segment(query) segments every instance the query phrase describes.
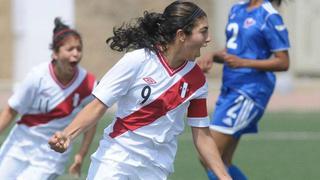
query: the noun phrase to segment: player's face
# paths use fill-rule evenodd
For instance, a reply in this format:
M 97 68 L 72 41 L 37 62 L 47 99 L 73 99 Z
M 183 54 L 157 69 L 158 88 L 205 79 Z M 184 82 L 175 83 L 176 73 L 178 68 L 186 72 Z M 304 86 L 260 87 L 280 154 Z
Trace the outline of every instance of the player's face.
M 204 47 L 210 42 L 211 38 L 209 37 L 208 26 L 208 22 L 207 17 L 203 17 L 199 19 L 198 19 L 194 28 L 191 35 L 187 36 L 184 46 L 186 50 L 187 59 L 189 59 L 194 60 L 195 58 L 200 56 L 200 50 L 203 46 Z
M 53 57 L 56 61 L 56 65 L 59 70 L 58 72 L 62 72 L 66 74 L 72 74 L 72 75 L 76 72 L 78 63 L 79 63 L 82 57 L 82 45 L 80 41 L 77 37 L 73 36 L 69 36 L 61 43 L 64 43 L 60 46 L 58 51 L 53 53 Z

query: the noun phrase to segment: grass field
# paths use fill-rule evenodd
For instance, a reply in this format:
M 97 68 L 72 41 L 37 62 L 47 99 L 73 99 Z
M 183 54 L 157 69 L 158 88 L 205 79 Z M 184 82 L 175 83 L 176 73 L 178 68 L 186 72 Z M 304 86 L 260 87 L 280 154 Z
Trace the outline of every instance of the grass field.
M 257 135 L 248 135 L 244 136 L 236 154 L 234 163 L 241 167 L 251 180 L 290 180 L 313 179 L 320 179 L 318 162 L 320 162 L 320 112 L 278 112 L 276 113 L 268 112 L 261 121 L 260 126 L 260 133 Z M 175 166 L 175 172 L 170 178 L 170 180 L 205 180 L 206 176 L 198 162 L 196 153 L 192 141 L 190 128 L 188 126 L 185 132 L 179 137 L 179 146 Z M 103 129 L 110 120 L 110 116 L 106 116 L 106 118 L 100 122 L 98 132 L 90 151 L 90 155 L 95 150 L 102 134 Z M 84 164 L 82 178 L 84 180 L 90 161 L 88 157 Z M 59 177 L 59 180 L 67 180 L 76 179 L 67 175 Z M 4 140 L 4 135 L 2 135 L 0 141 Z M 77 139 L 76 143 L 80 142 Z

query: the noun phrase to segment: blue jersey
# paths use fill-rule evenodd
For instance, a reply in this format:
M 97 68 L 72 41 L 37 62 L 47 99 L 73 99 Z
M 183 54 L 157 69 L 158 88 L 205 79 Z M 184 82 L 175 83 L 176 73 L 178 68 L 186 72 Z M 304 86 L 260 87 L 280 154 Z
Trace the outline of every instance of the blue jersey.
M 247 59 L 264 60 L 270 58 L 273 52 L 285 50 L 289 48 L 288 32 L 279 13 L 275 10 L 269 1 L 265 0 L 261 6 L 248 11 L 248 1 L 235 4 L 230 11 L 226 28 L 226 48 L 228 53 Z M 224 64 L 223 75 L 223 87 L 234 89 L 249 96 L 254 99 L 262 106 L 266 105 L 273 91 L 275 84 L 275 76 L 272 72 L 262 71 L 252 68 L 231 68 Z

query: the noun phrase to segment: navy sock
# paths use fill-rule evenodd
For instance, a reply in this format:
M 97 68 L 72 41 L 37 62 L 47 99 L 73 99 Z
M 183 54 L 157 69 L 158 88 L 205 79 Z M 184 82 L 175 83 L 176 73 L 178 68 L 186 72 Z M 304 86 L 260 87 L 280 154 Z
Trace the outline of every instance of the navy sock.
M 234 180 L 246 180 L 248 179 L 245 175 L 237 166 L 233 165 L 232 165 L 228 167 L 228 171 L 230 175 L 233 179 Z
M 248 179 L 242 171 L 236 166 L 234 165 L 232 165 L 228 167 L 228 171 L 230 175 L 233 179 L 234 180 L 248 180 Z M 207 175 L 209 180 L 218 180 L 217 176 L 215 175 L 213 171 L 209 170 L 207 170 Z
M 207 175 L 209 180 L 218 180 L 217 176 L 214 174 L 214 172 L 208 169 L 207 171 Z

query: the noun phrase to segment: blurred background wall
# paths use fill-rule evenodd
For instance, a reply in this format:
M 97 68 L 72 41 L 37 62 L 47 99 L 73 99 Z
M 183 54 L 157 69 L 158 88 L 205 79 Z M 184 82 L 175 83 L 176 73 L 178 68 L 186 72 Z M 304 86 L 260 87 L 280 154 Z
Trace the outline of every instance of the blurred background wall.
M 90 70 L 94 72 L 99 78 L 124 54 L 113 51 L 106 45 L 106 39 L 112 35 L 112 30 L 114 26 L 120 26 L 125 22 L 129 22 L 135 18 L 142 16 L 145 10 L 158 12 L 162 12 L 165 7 L 170 3 L 174 1 L 170 0 L 102 0 L 92 0 L 88 1 L 84 0 L 76 0 L 76 24 L 83 36 L 85 46 L 84 49 L 84 58 L 82 64 Z M 197 0 L 196 2 L 209 13 L 211 13 L 212 0 Z
M 165 6 L 169 4 L 173 0 L 102 0 L 92 0 L 88 1 L 82 0 L 74 0 L 75 26 L 83 35 L 84 43 L 84 57 L 82 65 L 92 71 L 99 77 L 117 61 L 122 54 L 110 50 L 105 43 L 106 38 L 112 34 L 112 27 L 121 25 L 121 24 L 141 15 L 144 10 L 148 10 L 161 12 Z M 320 24 L 320 1 L 314 0 L 309 0 L 308 3 L 301 1 L 289 1 L 284 3 L 280 11 L 284 16 L 286 24 L 289 29 L 292 48 L 290 51 L 292 61 L 291 72 L 292 76 L 296 77 L 305 76 L 320 76 L 320 67 L 318 63 L 320 44 L 318 44 L 320 38 L 317 34 Z M 0 59 L 1 63 L 0 70 L 0 80 L 8 82 L 13 80 L 15 71 L 13 65 L 15 38 L 19 38 L 13 34 L 14 26 L 12 13 L 15 0 L 0 0 L 1 5 L 0 8 Z M 222 48 L 225 40 L 224 33 L 224 28 L 227 17 L 227 13 L 231 5 L 235 0 L 229 0 L 225 1 L 219 0 L 194 0 L 209 14 L 210 24 L 210 28 L 213 39 L 209 47 L 203 50 L 216 49 Z M 44 25 L 44 22 L 35 22 L 30 25 L 29 29 L 33 28 L 38 29 Z M 40 43 L 36 49 L 42 50 L 43 47 L 48 48 L 50 42 L 46 43 Z M 212 71 L 218 77 L 220 73 L 220 68 Z M 34 11 L 39 11 L 38 7 L 25 7 Z M 48 12 L 50 8 L 38 12 L 38 14 Z M 64 7 L 67 1 L 61 3 L 60 8 Z M 52 27 L 49 32 L 44 32 L 51 36 Z M 47 22 L 46 24 L 51 24 L 53 28 L 53 22 Z M 25 0 L 26 3 L 31 0 Z M 49 60 L 49 57 L 43 60 Z
M 124 22 L 128 22 L 134 18 L 142 15 L 144 10 L 160 12 L 174 0 L 92 0 L 88 1 L 84 0 L 74 0 L 74 26 L 82 34 L 84 43 L 84 56 L 81 64 L 99 78 L 124 54 L 113 51 L 105 43 L 106 38 L 112 35 L 112 30 L 113 26 L 119 26 Z M 283 73 L 278 73 L 279 80 L 277 86 L 285 91 L 289 91 L 296 86 L 298 80 L 303 79 L 307 79 L 307 84 L 317 84 L 319 87 L 320 67 L 318 57 L 320 57 L 320 48 L 318 30 L 320 27 L 320 1 L 316 0 L 301 1 L 293 0 L 287 0 L 279 10 L 283 16 L 289 32 L 292 48 L 290 49 L 291 65 L 289 72 Z M 0 88 L 10 88 L 19 81 L 25 72 L 20 72 L 20 78 L 15 78 L 17 71 L 22 71 L 13 63 L 16 61 L 24 62 L 23 53 L 19 59 L 15 59 L 17 37 L 14 31 L 14 19 L 13 12 L 14 0 L 0 0 Z M 213 40 L 207 48 L 202 50 L 204 54 L 208 50 L 223 48 L 225 39 L 224 30 L 227 18 L 227 14 L 231 5 L 238 0 L 193 0 L 207 12 L 210 24 L 210 31 Z M 213 67 L 208 77 L 219 80 L 221 76 L 221 66 L 218 65 Z M 39 56 L 44 48 L 49 48 L 49 42 L 42 42 L 32 46 L 32 48 L 39 49 Z M 28 11 L 38 11 L 38 15 L 44 14 L 52 8 L 39 10 L 35 7 L 30 6 Z M 28 28 L 38 29 L 43 26 L 43 22 L 33 22 Z M 62 1 L 56 8 L 60 8 L 64 7 L 66 2 L 71 0 Z M 21 0 L 26 3 L 33 1 L 37 1 L 42 2 L 51 0 Z M 50 61 L 50 54 L 41 60 L 46 61 Z M 46 33 L 51 37 L 52 35 L 52 28 Z M 34 64 L 29 62 L 28 67 L 35 65 L 39 62 L 35 61 Z M 17 63 L 25 69 L 24 63 Z M 53 22 L 48 22 L 45 24 L 51 24 L 53 28 Z
M 11 6 L 10 1 L 6 0 L 0 0 L 0 5 L 1 3 L 0 10 L 0 79 L 3 84 L 4 79 L 5 80 L 10 80 L 11 78 L 12 56 L 12 43 L 11 22 L 11 15 L 10 17 L 11 10 Z

